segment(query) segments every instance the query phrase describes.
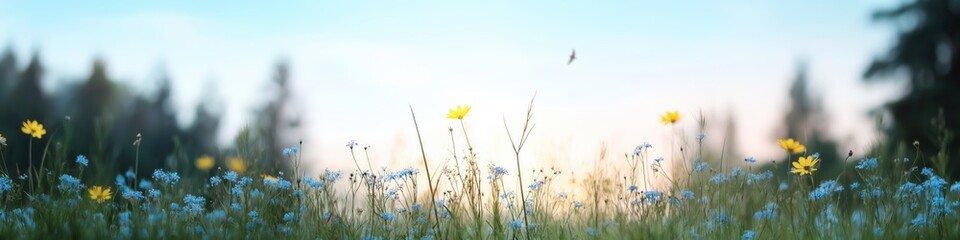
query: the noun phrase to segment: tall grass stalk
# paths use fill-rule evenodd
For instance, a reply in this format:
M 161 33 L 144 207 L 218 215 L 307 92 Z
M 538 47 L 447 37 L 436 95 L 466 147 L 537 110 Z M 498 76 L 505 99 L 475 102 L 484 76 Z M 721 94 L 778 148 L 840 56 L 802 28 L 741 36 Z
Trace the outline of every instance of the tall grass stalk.
M 429 163 L 426 156 L 425 150 L 419 128 L 414 111 L 411 104 L 409 106 L 410 110 L 417 134 L 419 146 L 420 146 L 421 154 L 428 181 L 428 187 L 430 191 L 431 199 L 430 209 L 434 214 L 435 219 L 434 226 L 435 231 L 439 234 L 439 223 L 440 219 L 436 204 L 436 190 L 433 183 L 432 177 L 429 166 Z
M 530 234 L 527 206 L 527 199 L 524 193 L 524 185 L 522 175 L 522 167 L 520 161 L 520 153 L 529 137 L 530 134 L 535 126 L 535 124 L 531 124 L 533 104 L 536 97 L 536 94 L 531 99 L 526 113 L 526 117 L 521 131 L 519 136 L 519 140 L 515 142 L 514 138 L 511 134 L 505 116 L 503 120 L 506 132 L 514 152 L 518 171 L 517 177 L 518 176 L 519 191 L 521 195 L 522 214 L 524 221 L 524 227 L 526 230 L 525 238 L 530 239 Z

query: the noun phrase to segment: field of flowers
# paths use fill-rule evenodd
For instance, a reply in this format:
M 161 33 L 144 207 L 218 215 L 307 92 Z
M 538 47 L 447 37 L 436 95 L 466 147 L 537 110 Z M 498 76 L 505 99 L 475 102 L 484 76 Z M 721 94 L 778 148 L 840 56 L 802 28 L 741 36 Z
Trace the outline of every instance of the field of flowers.
M 778 142 L 789 157 L 790 171 L 778 173 L 770 166 L 786 162 L 763 163 L 753 158 L 735 159 L 705 159 L 702 151 L 677 151 L 668 158 L 650 156 L 651 144 L 641 144 L 621 158 L 597 157 L 594 171 L 571 186 L 557 181 L 562 169 L 544 169 L 524 161 L 523 149 L 534 129 L 532 101 L 521 126 L 507 129 L 516 159 L 516 166 L 494 166 L 479 158 L 463 125 L 471 108 L 458 106 L 447 115 L 462 128 L 450 128 L 454 163 L 445 166 L 431 159 L 394 171 L 371 167 L 367 148 L 351 140 L 342 151 L 350 151 L 355 169 L 328 170 L 318 174 L 306 174 L 301 168 L 301 146 L 292 146 L 281 153 L 295 168 L 289 173 L 250 167 L 242 150 L 236 156 L 220 162 L 209 156 L 199 156 L 189 168 L 118 172 L 107 177 L 84 175 L 85 170 L 103 163 L 84 156 L 59 156 L 54 153 L 30 156 L 30 166 L 2 166 L 0 180 L 0 239 L 150 239 L 154 238 L 209 239 L 649 239 L 957 239 L 960 235 L 956 208 L 960 205 L 960 184 L 942 178 L 944 170 L 921 167 L 922 158 L 908 149 L 894 156 L 877 156 L 849 160 L 839 176 L 826 177 L 819 174 L 820 160 L 815 149 L 807 149 L 802 141 L 783 139 Z M 58 137 L 35 120 L 25 120 L 21 131 L 33 140 L 26 146 L 8 146 L 1 136 L 2 148 L 47 148 Z M 675 111 L 660 116 L 665 128 L 687 118 Z M 706 138 L 701 132 L 690 143 L 702 145 Z M 703 149 L 697 146 L 664 146 L 679 149 Z M 132 147 L 140 147 L 138 135 Z

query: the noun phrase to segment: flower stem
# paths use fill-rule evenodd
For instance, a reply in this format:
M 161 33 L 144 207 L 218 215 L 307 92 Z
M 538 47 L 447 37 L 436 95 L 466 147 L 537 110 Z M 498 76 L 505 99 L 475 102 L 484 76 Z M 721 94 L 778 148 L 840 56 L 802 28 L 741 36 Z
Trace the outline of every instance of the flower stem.
M 416 119 L 415 114 L 413 110 L 412 105 L 409 106 L 414 123 L 417 134 L 420 147 L 425 170 L 427 175 L 428 181 L 428 186 L 430 190 L 432 203 L 431 201 L 432 208 L 436 222 L 434 223 L 434 227 L 436 234 L 440 235 L 439 226 L 440 218 L 437 210 L 435 189 L 433 185 L 432 176 L 429 169 L 429 165 L 426 157 L 425 152 L 424 146 L 422 141 L 422 137 L 419 130 L 419 126 Z

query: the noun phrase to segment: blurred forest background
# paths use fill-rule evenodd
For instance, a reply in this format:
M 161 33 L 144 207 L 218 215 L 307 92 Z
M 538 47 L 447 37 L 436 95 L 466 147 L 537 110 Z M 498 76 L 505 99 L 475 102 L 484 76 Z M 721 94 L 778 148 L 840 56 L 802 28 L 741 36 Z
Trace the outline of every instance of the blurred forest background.
M 222 118 L 217 96 L 208 95 L 195 108 L 196 119 L 191 123 L 183 125 L 176 123 L 178 111 L 170 103 L 171 91 L 170 80 L 162 73 L 157 81 L 161 86 L 150 94 L 137 94 L 129 87 L 111 77 L 108 59 L 96 59 L 90 65 L 89 75 L 76 77 L 85 79 L 74 85 L 59 85 L 47 92 L 41 87 L 45 68 L 44 61 L 35 54 L 29 59 L 19 59 L 10 46 L 0 55 L 0 131 L 7 139 L 7 145 L 28 146 L 28 137 L 18 132 L 23 120 L 38 119 L 48 130 L 48 137 L 56 137 L 49 147 L 51 151 L 67 153 L 56 157 L 67 158 L 80 154 L 110 162 L 113 166 L 93 166 L 99 172 L 121 172 L 131 168 L 138 149 L 131 145 L 138 133 L 143 135 L 140 172 L 177 164 L 189 164 L 200 155 L 211 155 L 219 159 L 239 154 L 237 149 L 248 144 L 264 148 L 253 155 L 257 163 L 282 169 L 289 169 L 289 164 L 282 160 L 281 149 L 298 143 L 297 129 L 301 127 L 301 120 L 291 108 L 290 65 L 289 61 L 277 61 L 273 76 L 263 76 L 272 88 L 263 93 L 269 98 L 253 111 L 254 119 L 231 147 L 217 145 L 216 138 Z M 956 129 L 960 129 L 960 7 L 960 0 L 915 0 L 875 12 L 871 17 L 876 22 L 896 29 L 895 41 L 885 54 L 879 55 L 862 75 L 865 82 L 906 81 L 902 96 L 870 113 L 878 119 L 878 128 L 890 142 L 899 143 L 891 146 L 878 146 L 877 151 L 891 152 L 911 147 L 916 140 L 923 159 L 940 158 L 950 159 L 948 167 L 952 180 L 960 175 L 960 145 L 955 136 Z M 826 166 L 821 169 L 838 174 L 840 165 L 850 149 L 839 149 L 837 140 L 828 138 L 829 117 L 823 107 L 822 97 L 810 90 L 807 63 L 802 59 L 797 62 L 796 73 L 788 92 L 789 106 L 784 114 L 782 128 L 771 138 L 797 138 L 819 152 Z M 28 164 L 26 148 L 4 148 L 7 165 L 24 170 Z M 33 146 L 34 164 L 38 162 L 47 140 Z M 730 134 L 735 134 L 736 126 L 732 123 L 728 127 Z M 786 173 L 788 166 L 782 163 L 780 173 Z
M 95 172 L 107 174 L 126 171 L 133 168 L 138 149 L 133 143 L 140 133 L 142 137 L 139 155 L 141 173 L 165 167 L 192 170 L 194 158 L 207 155 L 220 159 L 242 156 L 248 157 L 247 164 L 257 164 L 282 170 L 290 168 L 288 161 L 280 161 L 282 148 L 297 144 L 297 139 L 291 136 L 299 124 L 298 118 L 288 111 L 289 95 L 289 66 L 284 60 L 276 64 L 274 76 L 265 76 L 270 82 L 270 99 L 255 111 L 256 120 L 247 127 L 235 145 L 256 145 L 256 152 L 239 153 L 235 146 L 221 147 L 215 142 L 221 119 L 217 96 L 207 96 L 195 109 L 195 120 L 189 125 L 179 125 L 176 120 L 177 111 L 170 104 L 171 89 L 170 80 L 162 73 L 157 81 L 160 85 L 155 93 L 140 95 L 133 93 L 130 87 L 111 79 L 107 62 L 101 59 L 93 60 L 89 74 L 79 84 L 58 86 L 53 92 L 46 92 L 41 89 L 44 70 L 43 62 L 36 53 L 22 69 L 15 55 L 9 47 L 0 60 L 0 131 L 7 139 L 6 145 L 27 146 L 31 140 L 36 144 L 32 147 L 34 166 L 39 165 L 46 147 L 52 153 L 66 153 L 52 156 L 69 160 L 78 155 L 111 163 L 107 166 L 92 166 Z M 7 165 L 22 172 L 30 165 L 28 147 L 3 148 Z M 46 141 L 37 141 L 19 133 L 24 120 L 39 120 L 47 130 Z M 68 163 L 72 161 L 56 161 Z

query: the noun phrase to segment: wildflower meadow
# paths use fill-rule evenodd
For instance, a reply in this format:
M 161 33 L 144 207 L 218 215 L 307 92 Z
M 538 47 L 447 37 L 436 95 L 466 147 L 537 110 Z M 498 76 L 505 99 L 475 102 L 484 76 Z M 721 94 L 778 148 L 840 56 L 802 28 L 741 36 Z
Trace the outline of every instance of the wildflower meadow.
M 349 152 L 355 168 L 309 173 L 302 169 L 302 144 L 283 149 L 281 154 L 293 167 L 293 172 L 280 172 L 255 160 L 256 145 L 241 145 L 234 155 L 223 159 L 201 154 L 192 163 L 139 172 L 139 161 L 128 171 L 93 175 L 84 173 L 107 163 L 84 155 L 66 156 L 54 146 L 62 144 L 62 126 L 25 118 L 20 133 L 5 133 L 1 139 L 3 152 L 13 148 L 41 148 L 42 154 L 32 156 L 24 173 L 4 165 L 0 177 L 0 239 L 161 239 L 472 239 L 956 239 L 960 234 L 957 209 L 960 204 L 960 182 L 945 180 L 943 170 L 929 163 L 948 159 L 927 158 L 905 145 L 894 155 L 881 155 L 879 151 L 858 154 L 857 160 L 851 150 L 835 176 L 826 176 L 817 150 L 806 147 L 802 138 L 791 138 L 769 143 L 780 146 L 787 158 L 763 160 L 747 156 L 735 159 L 712 158 L 700 148 L 708 139 L 702 131 L 692 136 L 677 134 L 673 138 L 690 138 L 671 147 L 641 143 L 633 149 L 611 149 L 596 158 L 592 172 L 571 185 L 559 179 L 564 170 L 534 165 L 523 150 L 538 121 L 532 100 L 524 118 L 514 123 L 503 120 L 516 165 L 494 166 L 471 144 L 466 125 L 470 123 L 470 106 L 455 106 L 446 117 L 460 127 L 449 130 L 454 149 L 449 149 L 451 161 L 426 158 L 427 145 L 419 144 L 423 158 L 402 169 L 376 168 L 369 160 L 370 148 L 352 140 L 339 150 Z M 678 122 L 698 120 L 693 115 L 671 110 L 659 117 L 664 128 L 679 128 Z M 30 138 L 28 145 L 7 145 L 6 138 Z M 652 148 L 678 149 L 665 156 L 652 156 Z M 139 151 L 142 135 L 130 136 L 131 148 Z M 411 107 L 411 118 L 419 136 L 416 111 Z M 777 170 L 786 163 L 788 171 Z

